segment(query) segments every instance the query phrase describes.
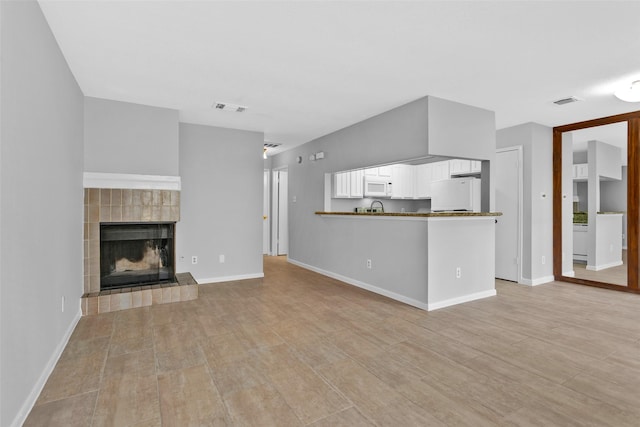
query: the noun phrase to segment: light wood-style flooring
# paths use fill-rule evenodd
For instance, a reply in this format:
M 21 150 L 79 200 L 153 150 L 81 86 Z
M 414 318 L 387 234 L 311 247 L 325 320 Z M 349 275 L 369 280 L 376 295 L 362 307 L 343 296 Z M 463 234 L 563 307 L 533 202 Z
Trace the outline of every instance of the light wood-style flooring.
M 623 264 L 619 266 L 613 267 L 598 271 L 586 270 L 586 263 L 574 262 L 574 269 L 575 277 L 583 279 L 592 280 L 623 286 L 628 286 L 627 273 L 628 266 L 627 263 L 627 250 L 622 250 L 622 258 Z
M 200 299 L 196 300 L 83 317 L 24 425 L 29 426 L 323 426 L 475 426 L 639 426 L 640 415 L 640 295 L 559 283 L 553 283 L 531 288 L 497 280 L 498 296 L 428 313 L 288 264 L 282 257 L 266 257 L 264 279 L 200 286 Z

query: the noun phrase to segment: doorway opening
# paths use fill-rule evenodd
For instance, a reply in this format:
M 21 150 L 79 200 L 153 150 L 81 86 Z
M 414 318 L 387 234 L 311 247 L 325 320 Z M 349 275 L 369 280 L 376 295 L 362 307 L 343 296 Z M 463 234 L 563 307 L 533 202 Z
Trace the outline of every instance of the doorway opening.
M 288 223 L 288 168 L 273 170 L 272 179 L 272 207 L 273 213 L 271 247 L 271 254 L 276 256 L 281 255 L 287 255 L 289 250 Z

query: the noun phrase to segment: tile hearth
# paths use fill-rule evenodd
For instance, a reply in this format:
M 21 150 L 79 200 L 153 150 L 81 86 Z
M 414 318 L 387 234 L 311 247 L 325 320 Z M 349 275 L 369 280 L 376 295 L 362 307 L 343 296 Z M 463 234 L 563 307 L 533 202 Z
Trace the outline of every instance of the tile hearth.
M 167 283 L 130 288 L 124 288 L 84 294 L 81 299 L 82 315 L 92 315 L 117 311 L 132 308 L 144 307 L 153 305 L 193 300 L 198 298 L 198 284 L 190 273 L 180 273 L 176 275 L 176 282 Z

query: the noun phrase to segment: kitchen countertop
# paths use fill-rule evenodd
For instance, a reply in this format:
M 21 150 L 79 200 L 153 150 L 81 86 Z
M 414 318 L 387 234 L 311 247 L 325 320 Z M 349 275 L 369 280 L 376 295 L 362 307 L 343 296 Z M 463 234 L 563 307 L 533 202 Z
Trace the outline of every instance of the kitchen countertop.
M 414 217 L 418 218 L 427 217 L 425 218 L 434 217 L 489 217 L 502 216 L 502 212 L 433 212 L 427 213 L 405 212 L 374 212 L 370 213 L 360 212 L 328 212 L 316 211 L 315 215 L 329 215 L 352 216 L 379 217 Z

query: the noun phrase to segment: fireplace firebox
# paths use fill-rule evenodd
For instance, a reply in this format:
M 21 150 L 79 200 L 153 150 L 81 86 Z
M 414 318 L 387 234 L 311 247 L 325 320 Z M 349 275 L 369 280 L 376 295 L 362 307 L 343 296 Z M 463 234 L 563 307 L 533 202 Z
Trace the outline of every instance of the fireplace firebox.
M 120 288 L 170 282 L 175 281 L 174 236 L 175 223 L 100 223 L 100 291 Z

